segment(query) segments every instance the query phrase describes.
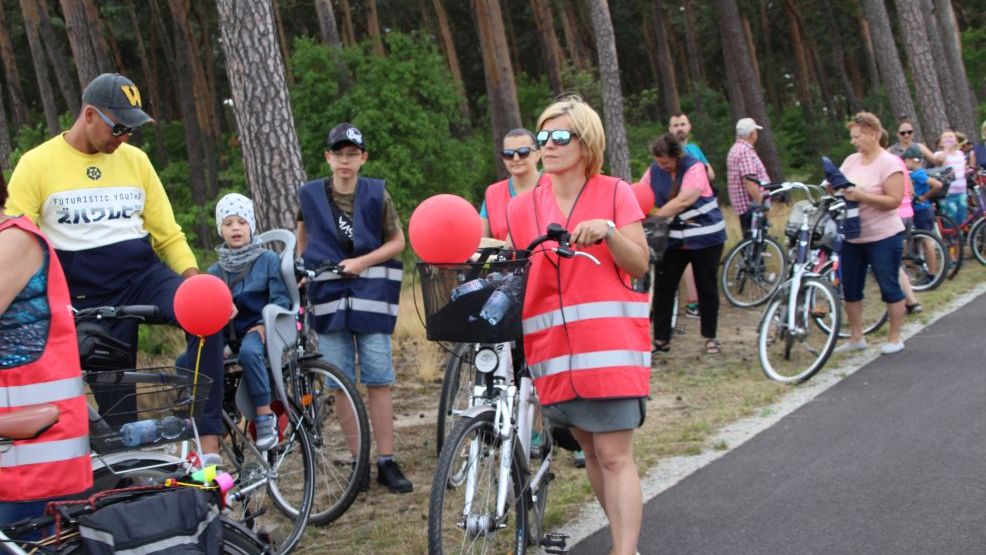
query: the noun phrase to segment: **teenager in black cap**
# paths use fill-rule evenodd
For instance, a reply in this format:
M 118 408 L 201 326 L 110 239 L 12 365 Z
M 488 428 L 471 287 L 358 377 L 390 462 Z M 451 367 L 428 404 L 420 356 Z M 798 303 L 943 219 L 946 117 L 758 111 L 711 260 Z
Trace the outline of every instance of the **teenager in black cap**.
M 333 175 L 304 184 L 299 190 L 298 247 L 309 270 L 331 262 L 343 267 L 343 275 L 326 272 L 319 275 L 309 284 L 314 328 L 319 333 L 319 350 L 328 361 L 338 366 L 355 382 L 355 361 L 359 353 L 360 381 L 368 388 L 370 417 L 377 450 L 378 482 L 398 493 L 411 492 L 413 487 L 403 474 L 394 457 L 393 442 L 393 408 L 391 388 L 395 381 L 391 349 L 391 337 L 396 323 L 402 276 L 401 254 L 406 243 L 397 212 L 382 180 L 360 176 L 359 171 L 368 158 L 364 137 L 360 130 L 347 122 L 332 128 L 327 137 L 325 157 Z M 350 425 L 345 433 L 356 433 Z

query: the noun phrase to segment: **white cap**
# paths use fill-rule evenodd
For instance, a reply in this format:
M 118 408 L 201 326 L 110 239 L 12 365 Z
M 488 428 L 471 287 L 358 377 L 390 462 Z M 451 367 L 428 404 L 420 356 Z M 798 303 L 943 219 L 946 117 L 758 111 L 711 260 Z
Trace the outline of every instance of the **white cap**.
M 253 203 L 249 198 L 237 193 L 230 193 L 221 198 L 216 205 L 216 219 L 217 229 L 221 237 L 222 224 L 226 217 L 237 215 L 243 218 L 247 221 L 252 237 L 256 232 L 256 222 Z
M 764 128 L 757 124 L 753 118 L 742 118 L 736 122 L 736 137 L 745 137 L 755 130 L 760 130 Z

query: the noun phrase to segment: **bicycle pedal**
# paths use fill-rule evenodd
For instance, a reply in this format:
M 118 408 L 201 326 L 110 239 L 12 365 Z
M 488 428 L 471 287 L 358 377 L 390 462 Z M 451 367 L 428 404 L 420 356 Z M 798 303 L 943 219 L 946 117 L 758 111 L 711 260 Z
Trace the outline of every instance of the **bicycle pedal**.
M 545 553 L 554 554 L 564 554 L 568 552 L 567 545 L 568 535 L 560 533 L 550 533 L 545 533 L 541 541 L 541 545 L 544 549 Z

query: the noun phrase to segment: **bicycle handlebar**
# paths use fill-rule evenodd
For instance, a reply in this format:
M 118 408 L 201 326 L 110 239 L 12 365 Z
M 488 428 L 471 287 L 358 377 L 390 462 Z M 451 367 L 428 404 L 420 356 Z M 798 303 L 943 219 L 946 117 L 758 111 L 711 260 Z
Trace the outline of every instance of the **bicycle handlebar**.
M 573 258 L 577 256 L 581 256 L 587 258 L 597 265 L 601 265 L 600 261 L 594 256 L 586 252 L 576 250 L 570 247 L 570 234 L 564 227 L 557 223 L 551 223 L 548 226 L 545 234 L 534 239 L 524 250 L 528 257 L 539 246 L 545 242 L 550 241 L 557 241 L 558 247 L 552 247 L 551 250 L 563 258 Z
M 105 306 L 74 310 L 75 321 L 92 318 L 97 320 L 106 319 L 113 319 L 117 320 L 128 319 L 134 319 L 152 323 L 163 323 L 160 308 L 153 305 L 123 305 L 119 306 Z

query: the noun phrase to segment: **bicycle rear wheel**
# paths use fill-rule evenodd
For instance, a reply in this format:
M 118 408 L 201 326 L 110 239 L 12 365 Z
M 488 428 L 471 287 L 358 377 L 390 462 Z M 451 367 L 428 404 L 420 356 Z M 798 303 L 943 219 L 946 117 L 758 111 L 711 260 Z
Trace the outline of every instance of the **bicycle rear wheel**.
M 457 415 L 468 406 L 470 397 L 472 393 L 472 344 L 460 343 L 455 346 L 446 363 L 444 372 L 440 402 L 438 409 L 436 427 L 436 455 L 440 455 L 445 439 L 451 431 L 455 424 Z
M 948 255 L 946 248 L 939 238 L 930 232 L 922 230 L 913 230 L 905 239 L 903 246 L 902 268 L 910 280 L 913 291 L 926 291 L 936 289 L 946 278 Z
M 528 540 L 527 501 L 523 491 L 524 479 L 522 450 L 515 442 L 509 476 L 501 476 L 499 468 L 502 444 L 494 430 L 493 411 L 487 411 L 475 417 L 459 419 L 443 447 L 433 479 L 429 504 L 428 527 L 429 555 L 508 553 L 520 555 L 526 554 Z M 497 490 L 501 479 L 511 480 L 507 514 L 502 522 L 497 522 L 496 515 Z M 457 487 L 452 486 L 463 468 L 468 476 L 465 484 Z M 514 521 L 511 531 L 509 524 L 511 517 Z
M 370 428 L 368 414 L 357 388 L 340 369 L 321 358 L 303 359 L 300 364 L 300 395 L 289 393 L 291 397 L 301 400 L 305 428 L 311 442 L 314 458 L 315 484 L 314 501 L 309 517 L 311 524 L 324 525 L 337 519 L 350 507 L 357 497 L 370 472 Z M 283 508 L 291 514 L 297 514 L 297 509 L 285 499 Z
M 878 330 L 887 322 L 889 317 L 886 304 L 882 302 L 878 283 L 870 268 L 866 277 L 864 288 L 864 299 L 869 299 L 863 303 L 862 330 L 863 335 L 868 335 Z M 851 336 L 848 317 L 845 311 L 845 302 L 843 296 L 841 280 L 834 273 L 834 263 L 830 261 L 823 266 L 819 272 L 823 278 L 831 284 L 839 300 L 841 315 L 840 320 L 841 326 L 838 331 L 839 337 L 844 339 Z M 816 321 L 817 325 L 827 332 L 829 323 L 827 319 L 821 318 Z
M 315 481 L 314 458 L 308 434 L 295 413 L 279 417 L 282 428 L 281 440 L 275 447 L 265 452 L 257 450 L 243 420 L 234 420 L 227 415 L 223 416 L 228 430 L 221 449 L 225 461 L 233 466 L 234 487 L 227 492 L 228 517 L 255 533 L 268 539 L 277 553 L 286 553 L 292 550 L 300 540 L 307 525 L 314 498 Z
M 802 281 L 794 302 L 793 321 L 789 310 L 791 281 L 786 282 L 768 304 L 761 321 L 758 332 L 758 354 L 761 367 L 768 378 L 788 384 L 798 384 L 808 379 L 821 369 L 834 349 L 841 318 L 840 301 L 829 283 L 823 279 L 809 278 Z M 820 319 L 826 322 L 826 327 L 816 325 Z
M 970 231 L 968 239 L 969 245 L 973 255 L 982 265 L 986 265 L 986 218 L 979 218 L 973 225 Z
M 751 307 L 760 305 L 768 300 L 786 276 L 786 266 L 784 250 L 776 240 L 771 237 L 764 237 L 763 244 L 759 245 L 752 239 L 745 239 L 731 249 L 726 256 L 721 275 L 720 283 L 725 297 L 734 307 Z
M 937 232 L 948 253 L 950 265 L 947 275 L 948 279 L 953 279 L 957 274 L 963 263 L 964 257 L 964 238 L 960 227 L 948 216 L 940 213 L 936 215 L 937 221 Z

